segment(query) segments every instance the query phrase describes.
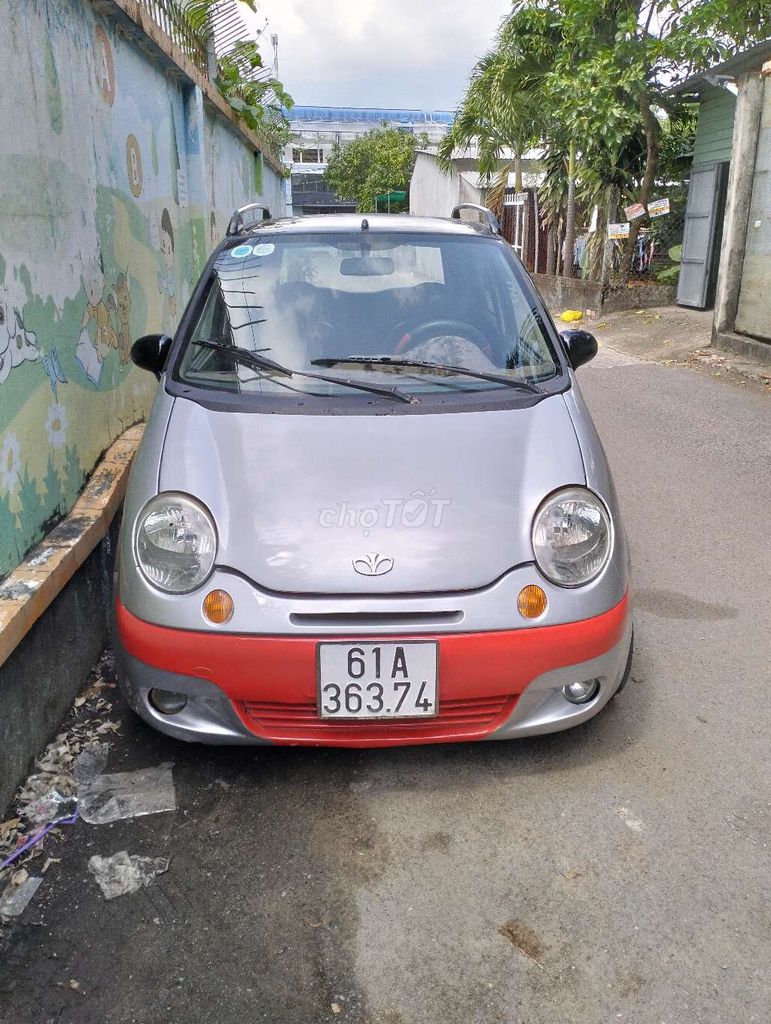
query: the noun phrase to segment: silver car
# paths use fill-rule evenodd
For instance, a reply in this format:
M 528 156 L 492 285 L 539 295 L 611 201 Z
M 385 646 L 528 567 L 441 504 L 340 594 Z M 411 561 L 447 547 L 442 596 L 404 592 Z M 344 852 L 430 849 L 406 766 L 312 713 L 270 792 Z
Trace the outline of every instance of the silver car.
M 584 330 L 559 333 L 489 210 L 479 223 L 461 219 L 460 206 L 449 219 L 347 215 L 272 220 L 262 207 L 237 211 L 195 289 L 175 337 L 145 336 L 132 349 L 133 362 L 157 374 L 161 384 L 133 467 L 125 501 L 116 588 L 118 676 L 130 704 L 148 723 L 175 737 L 212 743 L 310 744 L 358 747 L 519 737 L 564 730 L 596 715 L 627 681 L 632 651 L 629 555 L 607 460 L 573 375 L 597 351 L 596 341 Z

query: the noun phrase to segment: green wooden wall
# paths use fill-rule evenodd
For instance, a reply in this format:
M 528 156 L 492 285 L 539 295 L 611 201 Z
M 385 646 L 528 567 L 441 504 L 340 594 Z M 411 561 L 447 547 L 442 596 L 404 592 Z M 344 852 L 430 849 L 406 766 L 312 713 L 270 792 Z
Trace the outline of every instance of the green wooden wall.
M 729 161 L 731 157 L 733 127 L 736 103 L 736 98 L 727 90 L 719 88 L 710 88 L 704 92 L 699 109 L 697 128 L 694 145 L 693 165 Z

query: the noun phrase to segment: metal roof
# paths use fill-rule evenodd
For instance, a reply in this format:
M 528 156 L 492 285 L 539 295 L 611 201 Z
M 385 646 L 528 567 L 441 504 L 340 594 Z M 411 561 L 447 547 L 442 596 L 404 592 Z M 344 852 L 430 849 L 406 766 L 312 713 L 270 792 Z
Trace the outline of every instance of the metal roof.
M 430 123 L 451 124 L 456 116 L 452 111 L 433 111 L 390 108 L 366 108 L 323 106 L 296 106 L 285 112 L 290 121 L 330 121 L 369 122 L 379 123 L 383 121 L 408 124 L 419 123 L 432 124 Z
M 679 94 L 696 94 L 702 89 L 709 86 L 718 87 L 720 79 L 734 80 L 747 72 L 760 69 L 765 62 L 771 59 L 771 39 L 767 39 L 746 50 L 738 52 L 723 62 L 691 76 L 673 88 L 672 92 Z

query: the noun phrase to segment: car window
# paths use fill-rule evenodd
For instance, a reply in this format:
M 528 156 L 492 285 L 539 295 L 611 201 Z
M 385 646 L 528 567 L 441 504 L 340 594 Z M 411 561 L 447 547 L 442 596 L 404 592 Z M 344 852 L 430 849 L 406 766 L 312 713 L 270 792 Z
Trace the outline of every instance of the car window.
M 361 357 L 449 364 L 484 373 L 501 374 L 538 384 L 562 373 L 539 315 L 534 310 L 530 285 L 518 271 L 507 245 L 483 236 L 398 232 L 266 233 L 222 251 L 216 259 L 208 292 L 190 336 L 185 340 L 176 375 L 189 384 L 256 394 L 291 394 L 299 390 L 327 395 L 350 394 L 343 385 L 289 378 L 236 361 L 221 348 L 235 345 L 296 370 L 319 371 L 319 361 Z M 501 388 L 501 383 L 413 368 L 395 369 L 368 363 L 343 363 L 325 369 L 330 374 L 397 386 L 417 394 L 432 391 L 464 392 Z
M 329 288 L 348 293 L 387 291 L 400 287 L 409 287 L 428 282 L 445 284 L 441 248 L 437 245 L 388 245 L 373 236 L 365 251 L 357 247 L 347 249 L 322 241 L 316 244 L 299 247 L 290 245 L 281 247 L 279 277 L 281 283 L 306 282 L 321 288 Z

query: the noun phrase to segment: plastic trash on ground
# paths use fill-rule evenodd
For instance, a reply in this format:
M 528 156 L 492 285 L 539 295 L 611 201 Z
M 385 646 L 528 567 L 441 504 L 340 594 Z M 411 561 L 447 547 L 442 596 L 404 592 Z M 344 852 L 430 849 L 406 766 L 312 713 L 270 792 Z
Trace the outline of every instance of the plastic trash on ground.
M 106 769 L 109 750 L 108 743 L 93 742 L 84 746 L 74 762 L 72 772 L 75 781 L 81 786 L 92 781 Z
M 583 315 L 582 311 L 567 309 L 560 316 L 560 320 L 564 322 L 574 322 L 582 319 Z
M 123 819 L 161 812 L 177 810 L 171 765 L 162 765 L 154 768 L 142 769 L 133 772 L 98 775 L 89 782 L 79 786 L 78 794 L 80 817 L 89 824 L 104 824 Z
M 94 876 L 106 899 L 111 899 L 137 891 L 141 888 L 150 884 L 156 876 L 168 870 L 169 862 L 168 858 L 154 858 L 130 855 L 125 851 L 121 851 L 110 857 L 95 855 L 89 859 L 88 869 Z
M 25 872 L 19 872 L 25 876 L 19 884 L 12 882 L 6 888 L 0 897 L 0 917 L 13 917 L 18 916 L 23 912 L 43 881 L 42 877 L 27 876 Z
M 77 809 L 77 800 L 75 796 L 62 791 L 56 787 L 41 790 L 31 797 L 23 807 L 23 815 L 32 826 L 41 826 L 56 822 L 72 816 Z M 63 778 L 61 789 L 69 789 L 67 780 Z

